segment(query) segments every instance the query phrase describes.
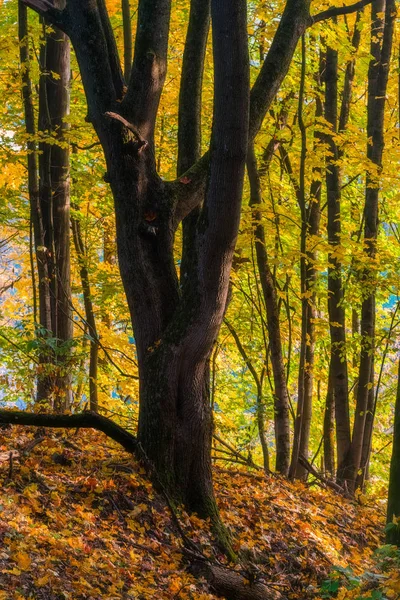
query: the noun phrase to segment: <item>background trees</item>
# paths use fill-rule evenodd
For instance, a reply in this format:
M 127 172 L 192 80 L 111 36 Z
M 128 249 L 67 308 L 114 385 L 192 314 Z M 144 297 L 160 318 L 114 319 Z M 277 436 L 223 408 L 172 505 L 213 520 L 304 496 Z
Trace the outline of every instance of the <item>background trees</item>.
M 369 473 L 373 481 L 385 480 L 389 446 L 385 446 L 393 412 L 395 380 L 398 276 L 398 230 L 395 216 L 397 173 L 388 164 L 398 159 L 397 82 L 390 60 L 395 5 L 361 2 L 347 10 L 314 5 L 298 0 L 266 7 L 263 3 L 249 3 L 247 21 L 251 71 L 249 145 L 247 141 L 244 3 L 225 16 L 222 5 L 214 8 L 213 55 L 208 37 L 209 11 L 206 3 L 179 3 L 170 14 L 170 2 L 142 1 L 132 9 L 135 50 L 129 81 L 124 80 L 119 55 L 129 57 L 126 4 L 124 42 L 121 6 L 96 2 L 88 6 L 69 0 L 62 11 L 42 0 L 27 3 L 46 17 L 49 27 L 64 30 L 74 46 L 72 95 L 70 129 L 74 243 L 72 278 L 74 349 L 67 362 L 75 412 L 91 397 L 93 409 L 118 412 L 123 424 L 136 428 L 147 460 L 162 474 L 164 484 L 203 516 L 215 513 L 211 487 L 211 406 L 218 433 L 245 458 L 275 466 L 280 473 L 295 475 L 305 478 L 310 461 L 351 489 Z M 4 390 L 27 402 L 37 388 L 23 384 L 37 362 L 40 382 L 44 340 L 34 338 L 31 302 L 23 306 L 24 294 L 32 297 L 29 274 L 37 272 L 34 287 L 49 285 L 42 261 L 33 269 L 29 256 L 28 221 L 27 186 L 22 164 L 38 157 L 32 144 L 51 144 L 54 156 L 69 146 L 52 133 L 44 140 L 31 129 L 24 133 L 22 103 L 7 100 L 1 157 L 15 173 L 12 188 L 3 174 L 3 239 L 22 231 L 22 236 L 8 240 L 2 258 L 17 269 L 13 289 L 3 292 L 3 332 Z M 38 102 L 34 89 L 27 95 L 27 55 L 31 57 L 30 79 L 39 82 L 35 54 L 40 34 L 36 17 L 31 13 L 27 39 L 21 34 L 21 64 L 15 47 L 9 58 L 11 87 L 21 82 L 36 121 Z M 115 234 L 118 240 L 118 262 L 130 312 L 128 316 L 113 259 Z M 239 37 L 220 48 L 228 19 L 238 19 L 230 29 Z M 240 213 L 242 171 L 247 157 L 248 180 Z M 373 416 L 377 455 L 369 470 Z M 215 459 L 233 459 L 219 443 L 215 441 Z M 36 251 L 51 244 L 38 229 Z M 111 191 L 115 200 L 116 235 L 113 230 Z M 64 339 L 52 323 L 50 340 Z M 12 364 L 17 351 L 26 366 Z M 210 136 L 213 93 L 215 122 Z M 92 356 L 90 376 L 87 367 L 89 346 Z M 16 9 L 6 7 L 12 21 Z M 99 371 L 93 370 L 99 353 Z M 60 312 L 69 314 L 70 303 Z M 39 213 L 32 209 L 33 223 Z

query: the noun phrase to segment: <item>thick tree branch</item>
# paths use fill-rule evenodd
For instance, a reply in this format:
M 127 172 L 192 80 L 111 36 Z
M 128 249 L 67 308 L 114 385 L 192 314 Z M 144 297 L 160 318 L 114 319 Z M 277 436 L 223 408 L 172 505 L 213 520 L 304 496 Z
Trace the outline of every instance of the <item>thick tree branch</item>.
M 211 3 L 213 47 L 215 75 L 213 131 L 211 145 L 210 177 L 207 193 L 198 222 L 196 236 L 198 276 L 184 289 L 183 306 L 193 293 L 200 294 L 199 310 L 187 342 L 198 356 L 207 356 L 215 339 L 224 315 L 229 285 L 229 277 L 239 224 L 245 163 L 248 142 L 249 80 L 249 59 L 248 55 L 246 5 L 244 0 L 219 1 L 215 0 Z
M 182 63 L 182 69 L 179 99 L 178 128 L 178 146 L 177 173 L 179 177 L 197 162 L 201 156 L 201 125 L 202 87 L 205 55 L 210 22 L 210 0 L 191 0 L 189 20 Z M 196 194 L 191 193 L 191 199 L 200 197 L 197 207 L 182 221 L 182 256 L 180 274 L 181 285 L 183 286 L 195 276 L 194 270 L 196 266 L 196 251 L 195 244 L 197 224 L 201 209 L 200 204 L 203 198 L 198 196 L 199 188 L 195 187 Z M 205 191 L 203 186 L 199 186 L 203 196 Z M 183 183 L 190 178 L 182 178 Z M 180 208 L 184 205 L 182 201 Z
M 176 180 L 165 184 L 170 187 L 172 195 L 175 199 L 175 209 L 173 226 L 175 230 L 181 221 L 197 207 L 204 199 L 206 187 L 207 174 L 209 170 L 209 165 L 210 155 L 208 151 L 189 169 L 180 177 Z
M 56 7 L 54 3 L 47 0 L 22 0 L 22 3 L 28 7 L 34 10 L 41 15 L 45 17 L 53 24 L 55 24 L 61 28 L 62 27 L 63 17 L 64 11 Z
M 90 411 L 69 415 L 31 413 L 22 411 L 16 411 L 0 410 L 0 423 L 7 424 L 34 426 L 56 428 L 90 428 L 98 430 L 104 433 L 118 443 L 127 451 L 131 453 L 136 452 L 137 443 L 135 437 L 111 420 L 103 416 Z
M 335 17 L 350 14 L 360 10 L 366 6 L 372 3 L 372 0 L 360 0 L 360 1 L 350 5 L 346 6 L 336 7 L 332 7 L 315 15 L 310 17 L 310 26 L 316 23 Z
M 135 43 L 134 59 L 127 93 L 122 104 L 122 111 L 127 117 L 142 133 L 145 139 L 149 140 L 150 146 L 154 146 L 154 131 L 159 102 L 165 79 L 167 68 L 167 56 L 171 0 L 140 0 L 139 5 L 138 18 Z
M 97 4 L 108 52 L 108 57 L 116 96 L 118 100 L 122 100 L 124 92 L 124 79 L 122 71 L 120 59 L 114 34 L 109 17 L 106 5 L 104 0 L 97 0 Z
M 286 5 L 269 51 L 251 91 L 250 98 L 250 129 L 249 136 L 251 141 L 261 128 L 262 122 L 288 71 L 299 39 L 310 23 L 309 10 L 309 2 L 305 0 L 287 0 Z
M 180 176 L 191 167 L 201 156 L 201 108 L 203 75 L 206 46 L 210 22 L 210 0 L 191 0 L 189 20 L 182 65 L 181 81 L 179 99 L 178 128 L 178 163 L 177 172 Z

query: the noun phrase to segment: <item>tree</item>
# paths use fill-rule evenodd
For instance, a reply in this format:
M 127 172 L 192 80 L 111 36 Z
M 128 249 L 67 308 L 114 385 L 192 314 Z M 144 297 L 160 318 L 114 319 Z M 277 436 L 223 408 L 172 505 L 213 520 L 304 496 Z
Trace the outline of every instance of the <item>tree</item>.
M 213 131 L 210 151 L 175 181 L 163 181 L 156 171 L 154 131 L 159 103 L 165 79 L 171 0 L 140 0 L 134 56 L 129 83 L 125 86 L 114 36 L 103 0 L 83 3 L 77 0 L 67 0 L 65 7 L 59 10 L 47 0 L 24 0 L 27 4 L 68 35 L 76 53 L 88 104 L 88 119 L 93 125 L 103 148 L 107 166 L 107 175 L 115 201 L 119 266 L 132 318 L 140 373 L 140 400 L 138 446 L 147 464 L 152 465 L 165 489 L 189 508 L 218 523 L 218 515 L 213 495 L 210 458 L 212 419 L 209 401 L 209 360 L 226 308 L 231 263 L 239 224 L 242 183 L 248 143 L 253 141 L 289 67 L 299 38 L 309 25 L 332 16 L 353 11 L 369 3 L 363 0 L 349 7 L 330 9 L 310 18 L 308 0 L 288 0 L 271 46 L 250 95 L 250 116 L 248 121 L 248 64 L 245 0 L 211 2 L 215 78 Z M 186 263 L 180 283 L 176 273 L 174 255 L 174 235 L 179 223 L 194 211 L 198 213 L 187 225 L 182 256 Z M 202 86 L 196 85 L 195 102 Z M 197 82 L 202 68 L 197 66 Z M 188 41 L 193 28 L 188 28 Z
M 394 410 L 394 426 L 392 454 L 390 466 L 389 484 L 387 514 L 387 519 L 386 542 L 400 546 L 400 525 L 399 521 L 400 511 L 400 360 L 399 366 L 397 392 Z
M 57 28 L 49 32 L 43 22 L 40 56 L 39 108 L 38 127 L 36 125 L 30 73 L 29 44 L 26 7 L 19 1 L 19 21 L 20 61 L 24 70 L 23 81 L 23 91 L 26 131 L 31 136 L 28 142 L 28 187 L 38 275 L 38 294 L 39 312 L 34 311 L 35 326 L 42 349 L 40 357 L 40 371 L 38 375 L 36 398 L 37 402 L 50 402 L 56 411 L 70 407 L 72 400 L 70 378 L 68 371 L 68 349 L 66 345 L 72 337 L 70 274 L 69 208 L 70 204 L 69 181 L 69 146 L 65 137 L 68 126 L 66 119 L 69 113 L 70 47 L 68 37 Z M 40 142 L 36 143 L 36 133 L 40 134 Z M 49 337 L 53 340 L 53 344 L 49 343 Z
M 382 168 L 382 159 L 384 144 L 384 130 L 385 102 L 392 46 L 395 12 L 395 1 L 386 0 L 383 25 L 380 18 L 383 3 L 379 0 L 374 0 L 372 7 L 372 24 L 371 53 L 373 57 L 370 64 L 368 82 L 368 104 L 367 127 L 368 139 L 367 156 L 372 166 L 367 173 L 366 182 L 364 216 L 364 252 L 367 259 L 362 273 L 363 295 L 361 322 L 362 345 L 361 349 L 355 414 L 351 444 L 343 463 L 343 470 L 349 482 L 350 489 L 355 489 L 360 467 L 365 468 L 369 452 L 372 420 L 367 415 L 372 417 L 374 395 L 369 393 L 373 385 L 373 374 L 374 362 L 373 358 L 375 339 L 375 320 L 376 306 L 375 302 L 376 274 L 373 267 L 375 257 L 378 232 L 379 180 Z M 383 26 L 382 45 L 374 33 Z M 376 175 L 371 169 L 376 166 Z M 364 465 L 362 463 L 364 449 Z

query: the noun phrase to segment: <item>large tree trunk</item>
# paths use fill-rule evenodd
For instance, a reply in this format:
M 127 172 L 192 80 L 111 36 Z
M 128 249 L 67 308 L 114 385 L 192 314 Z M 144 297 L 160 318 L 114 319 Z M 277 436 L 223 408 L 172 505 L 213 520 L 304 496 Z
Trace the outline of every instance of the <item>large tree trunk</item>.
M 46 0 L 23 0 L 68 34 L 74 46 L 88 105 L 87 120 L 93 123 L 106 156 L 107 174 L 115 201 L 119 264 L 134 328 L 140 375 L 139 447 L 148 465 L 152 465 L 159 481 L 174 496 L 183 500 L 188 508 L 219 522 L 212 489 L 211 470 L 211 415 L 208 386 L 209 358 L 222 321 L 227 301 L 231 263 L 239 225 L 241 197 L 249 128 L 253 139 L 288 69 L 299 38 L 308 26 L 332 15 L 330 9 L 310 19 L 308 0 L 287 0 L 273 43 L 251 93 L 251 111 L 249 124 L 249 65 L 247 45 L 246 0 L 211 0 L 215 82 L 214 118 L 211 150 L 183 176 L 174 182 L 163 181 L 157 174 L 154 156 L 154 132 L 160 97 L 165 79 L 171 0 L 139 0 L 134 59 L 129 83 L 126 91 L 115 40 L 104 0 L 89 3 L 78 0 L 66 0 L 65 8 L 59 10 Z M 179 286 L 173 253 L 174 232 L 179 223 L 198 205 L 202 204 L 193 233 L 188 273 Z
M 68 126 L 66 119 L 69 113 L 70 53 L 68 37 L 57 28 L 50 32 L 46 31 L 44 26 L 45 42 L 41 50 L 41 68 L 39 98 L 39 128 L 44 138 L 39 145 L 39 195 L 49 276 L 50 298 L 50 326 L 47 334 L 56 339 L 56 350 L 52 353 L 49 348 L 44 376 L 39 378 L 37 400 L 51 401 L 55 410 L 64 410 L 71 405 L 71 379 L 68 370 L 69 353 L 66 344 L 72 337 L 72 321 L 71 316 L 69 214 L 70 201 L 69 186 L 69 150 L 66 137 Z M 47 317 L 41 325 L 47 329 L 49 324 Z M 52 136 L 54 141 L 50 143 L 46 141 L 46 136 Z
M 141 124 L 140 134 L 133 132 L 134 127 L 116 114 L 111 114 L 108 121 L 99 128 L 103 136 L 109 176 L 115 200 L 119 263 L 134 326 L 140 373 L 140 403 L 138 440 L 146 461 L 153 465 L 163 486 L 200 515 L 217 520 L 217 511 L 212 489 L 211 456 L 212 417 L 209 399 L 209 357 L 224 314 L 229 282 L 229 273 L 239 222 L 244 163 L 247 149 L 247 118 L 237 120 L 237 114 L 246 115 L 248 100 L 248 65 L 245 2 L 241 0 L 213 4 L 215 81 L 214 123 L 208 192 L 196 226 L 190 273 L 180 291 L 175 270 L 173 253 L 174 215 L 179 190 L 191 184 L 179 179 L 175 187 L 167 184 L 157 176 L 150 142 L 144 139 L 143 132 L 152 133 L 153 128 L 150 122 L 155 116 L 155 99 L 147 103 L 149 125 Z M 167 39 L 154 30 L 154 47 L 159 73 L 165 75 L 163 68 Z M 145 11 L 139 19 L 136 43 L 140 50 L 136 55 L 133 70 L 139 70 L 142 39 L 148 24 L 140 20 L 149 18 Z M 136 108 L 144 120 L 143 105 L 137 97 L 130 111 L 130 119 L 137 125 Z M 162 87 L 161 78 L 158 89 L 152 91 L 159 96 Z M 220 224 L 221 212 L 229 216 Z M 165 1 L 158 15 L 170 5 Z

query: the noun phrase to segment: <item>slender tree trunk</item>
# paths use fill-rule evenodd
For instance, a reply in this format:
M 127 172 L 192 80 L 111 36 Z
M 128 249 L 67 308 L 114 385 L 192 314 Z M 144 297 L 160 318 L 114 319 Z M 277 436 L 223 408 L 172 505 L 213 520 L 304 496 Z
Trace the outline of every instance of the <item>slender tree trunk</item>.
M 38 150 L 35 140 L 36 130 L 30 66 L 28 31 L 27 8 L 20 0 L 18 6 L 20 53 L 20 58 L 22 73 L 22 88 L 24 107 L 26 132 L 31 137 L 27 143 L 28 187 L 31 221 L 33 225 L 33 238 L 38 275 L 39 317 L 39 322 L 35 324 L 37 337 L 43 339 L 43 331 L 51 331 L 51 315 L 49 277 L 48 256 L 45 246 L 45 231 L 39 194 Z M 45 352 L 41 352 L 39 358 L 39 368 L 37 384 L 37 401 L 48 397 L 47 386 L 48 379 L 42 375 L 47 369 L 48 358 Z
M 265 427 L 265 408 L 262 387 L 262 374 L 259 376 L 246 351 L 234 327 L 225 319 L 225 323 L 234 339 L 240 354 L 245 362 L 254 380 L 257 392 L 257 403 L 256 407 L 257 411 L 257 422 L 259 437 L 263 455 L 263 465 L 266 473 L 270 473 L 269 458 L 269 453 Z
M 364 216 L 365 221 L 364 234 L 364 249 L 367 265 L 362 272 L 361 281 L 363 292 L 363 298 L 361 314 L 361 328 L 362 342 L 359 371 L 357 397 L 351 446 L 347 458 L 344 463 L 343 472 L 349 483 L 349 488 L 354 491 L 361 462 L 368 400 L 369 385 L 371 380 L 372 361 L 375 333 L 375 295 L 376 279 L 373 265 L 376 255 L 376 243 L 378 232 L 379 173 L 376 177 L 367 171 Z M 367 132 L 368 138 L 367 157 L 381 172 L 384 141 L 384 108 L 392 44 L 395 8 L 394 0 L 386 0 L 384 26 L 380 16 L 384 8 L 383 0 L 375 0 L 372 4 L 372 30 L 371 53 L 373 58 L 370 64 L 368 80 L 368 105 Z M 383 28 L 382 46 L 379 35 Z
M 85 310 L 85 314 L 88 332 L 90 339 L 89 377 L 89 388 L 90 410 L 96 412 L 98 411 L 98 401 L 97 378 L 98 364 L 99 342 L 90 286 L 89 274 L 86 263 L 87 257 L 83 240 L 79 221 L 76 219 L 72 219 L 72 228 L 74 244 L 75 249 L 78 259 Z
M 49 329 L 49 335 L 56 339 L 56 350 L 50 354 L 47 372 L 42 383 L 38 387 L 38 399 L 51 401 L 55 410 L 62 411 L 71 406 L 71 377 L 68 372 L 69 350 L 66 344 L 72 337 L 72 321 L 71 316 L 69 216 L 70 199 L 69 186 L 69 150 L 66 135 L 68 128 L 66 121 L 69 111 L 70 57 L 69 41 L 66 35 L 58 29 L 48 32 L 43 27 L 45 42 L 41 50 L 41 68 L 39 98 L 39 129 L 45 138 L 39 145 L 39 192 L 44 234 L 44 246 L 47 252 L 50 286 L 51 325 Z M 53 136 L 52 144 L 46 141 L 45 136 Z
M 325 405 L 323 434 L 324 440 L 323 444 L 324 452 L 324 459 L 325 471 L 332 477 L 335 471 L 335 438 L 334 434 L 335 412 L 335 407 L 333 390 L 332 379 L 330 373 L 329 375 L 327 394 Z
M 387 543 L 400 546 L 400 456 L 400 361 L 399 359 L 398 377 L 397 392 L 394 410 L 394 421 L 393 444 L 390 468 L 388 496 L 387 517 L 387 524 L 390 526 L 387 528 L 386 539 Z
M 262 202 L 260 182 L 253 144 L 248 151 L 247 167 L 251 191 L 250 204 L 252 211 L 252 217 L 258 270 L 266 308 L 269 343 L 274 382 L 274 410 L 276 453 L 276 470 L 284 475 L 288 474 L 290 459 L 290 431 L 289 398 L 286 380 L 286 373 L 284 364 L 281 338 L 277 297 L 273 276 L 269 265 L 264 228 L 260 208 Z M 270 150 L 271 158 L 274 150 L 275 143 L 273 139 L 270 143 Z
M 328 47 L 326 52 L 325 91 L 325 118 L 331 124 L 332 134 L 325 135 L 328 146 L 330 157 L 328 161 L 326 172 L 327 203 L 328 211 L 327 229 L 330 252 L 328 256 L 328 308 L 331 345 L 330 352 L 329 383 L 332 388 L 332 399 L 335 409 L 337 449 L 338 477 L 340 482 L 343 477 L 343 462 L 349 450 L 351 439 L 348 388 L 348 378 L 346 352 L 346 340 L 345 309 L 343 303 L 342 267 L 338 252 L 341 242 L 341 181 L 338 163 L 339 155 L 334 136 L 337 131 L 337 107 L 338 51 Z
M 358 488 L 363 489 L 366 481 L 368 480 L 369 474 L 369 462 L 372 445 L 373 425 L 374 424 L 375 408 L 374 364 L 375 362 L 374 357 L 375 349 L 374 347 L 372 351 L 371 369 L 368 387 L 368 396 L 363 439 L 362 450 L 359 470 L 357 475 L 356 486 Z
M 298 381 L 298 398 L 293 447 L 289 477 L 307 478 L 307 470 L 299 461 L 299 455 L 308 458 L 310 433 L 312 414 L 313 380 L 315 342 L 315 286 L 317 278 L 317 272 L 315 268 L 316 256 L 314 248 L 309 246 L 309 237 L 312 241 L 319 234 L 321 185 L 320 181 L 320 168 L 316 167 L 313 171 L 314 176 L 310 188 L 309 201 L 307 207 L 305 185 L 305 172 L 307 148 L 306 128 L 303 119 L 304 90 L 306 67 L 306 53 L 305 38 L 303 34 L 302 41 L 302 72 L 300 88 L 298 116 L 302 142 L 301 147 L 300 172 L 299 185 L 295 187 L 302 220 L 300 240 L 300 281 L 302 305 L 300 355 Z M 322 105 L 317 97 L 316 104 L 316 117 L 322 116 Z M 314 144 L 318 143 L 321 137 L 317 129 L 314 138 Z M 291 173 L 292 169 L 286 160 L 288 172 Z M 319 86 L 320 72 L 317 83 Z M 320 71 L 322 63 L 320 60 Z

